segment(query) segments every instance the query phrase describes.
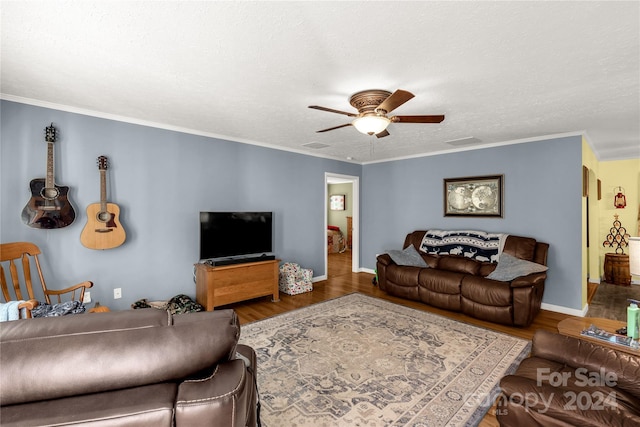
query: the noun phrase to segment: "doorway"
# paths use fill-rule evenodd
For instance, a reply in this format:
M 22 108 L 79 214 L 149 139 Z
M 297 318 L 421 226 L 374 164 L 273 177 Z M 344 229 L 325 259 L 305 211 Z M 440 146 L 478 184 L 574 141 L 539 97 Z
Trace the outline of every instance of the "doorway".
M 327 234 L 327 243 L 324 251 L 325 255 L 325 271 L 327 277 L 359 271 L 359 177 L 347 175 L 335 174 L 326 172 L 325 177 L 325 217 L 323 233 Z M 344 196 L 344 205 L 334 205 L 333 210 L 330 201 L 330 196 Z M 333 238 L 343 240 L 334 243 Z M 338 197 L 333 200 L 341 201 L 342 197 Z M 329 226 L 334 229 L 329 231 Z

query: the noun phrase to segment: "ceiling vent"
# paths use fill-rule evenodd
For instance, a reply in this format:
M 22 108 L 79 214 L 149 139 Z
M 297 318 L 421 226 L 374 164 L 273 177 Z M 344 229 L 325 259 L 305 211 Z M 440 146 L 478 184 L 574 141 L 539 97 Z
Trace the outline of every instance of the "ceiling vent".
M 445 143 L 451 145 L 456 146 L 460 146 L 476 144 L 483 142 L 479 139 L 474 137 L 464 137 L 466 138 L 462 138 L 453 140 L 445 141 Z
M 320 149 L 325 148 L 330 146 L 327 144 L 322 143 L 318 142 L 309 142 L 311 143 L 301 144 L 305 147 L 315 149 Z

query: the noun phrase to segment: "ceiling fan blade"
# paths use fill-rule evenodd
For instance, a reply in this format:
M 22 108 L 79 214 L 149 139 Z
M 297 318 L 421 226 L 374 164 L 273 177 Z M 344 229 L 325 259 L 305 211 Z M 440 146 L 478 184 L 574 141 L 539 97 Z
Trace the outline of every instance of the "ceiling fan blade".
M 381 132 L 375 135 L 378 139 L 379 138 L 385 137 L 391 134 L 386 130 L 386 129 Z
M 415 116 L 395 116 L 390 119 L 393 122 L 398 123 L 396 122 L 407 123 L 439 123 L 443 121 L 445 117 L 444 115 L 417 115 Z
M 318 106 L 313 105 L 307 107 L 310 108 L 319 110 L 324 111 L 341 114 L 346 115 L 350 117 L 356 117 L 357 115 L 358 114 L 346 112 L 329 108 Z
M 341 128 L 349 126 L 353 126 L 352 125 L 351 123 L 346 123 L 348 124 L 345 124 L 329 128 L 317 131 L 315 132 L 320 133 L 325 132 Z
M 414 97 L 412 93 L 402 90 L 397 90 L 383 101 L 375 110 L 383 110 L 387 113 L 392 111 Z

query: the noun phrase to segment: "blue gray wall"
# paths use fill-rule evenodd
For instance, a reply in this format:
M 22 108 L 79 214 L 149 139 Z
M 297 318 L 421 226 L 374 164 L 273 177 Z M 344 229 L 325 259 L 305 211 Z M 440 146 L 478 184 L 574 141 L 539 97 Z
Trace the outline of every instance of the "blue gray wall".
M 161 300 L 182 293 L 195 296 L 192 269 L 198 258 L 198 212 L 202 210 L 272 210 L 275 216 L 275 252 L 279 258 L 313 268 L 315 277 L 323 275 L 326 240 L 324 229 L 324 172 L 361 176 L 360 205 L 360 266 L 373 271 L 376 253 L 402 246 L 405 234 L 416 229 L 436 228 L 451 229 L 466 228 L 530 236 L 550 243 L 549 272 L 544 303 L 581 310 L 581 140 L 580 136 L 362 166 L 249 145 L 86 116 L 17 103 L 1 101 L 0 242 L 24 240 L 36 242 L 46 254 L 43 260 L 50 287 L 58 288 L 85 280 L 95 281 L 91 298 L 118 310 L 139 299 Z M 46 163 L 43 129 L 53 121 L 60 133 L 56 149 L 56 183 L 71 186 L 70 196 L 78 214 L 75 224 L 58 230 L 34 230 L 22 224 L 19 214 L 29 198 L 28 184 L 31 179 L 44 176 Z M 505 218 L 443 218 L 443 178 L 505 174 Z M 108 174 L 109 200 L 121 206 L 121 220 L 127 232 L 127 242 L 119 248 L 103 251 L 89 250 L 80 244 L 79 237 L 86 220 L 85 207 L 100 200 L 96 159 L 100 155 L 108 156 L 111 163 Z M 122 287 L 123 299 L 112 300 L 115 287 Z
M 581 161 L 582 139 L 578 136 L 470 151 L 367 165 L 362 173 L 361 236 L 361 254 L 363 267 L 373 267 L 375 254 L 387 249 L 400 248 L 408 231 L 425 229 L 470 229 L 529 236 L 550 244 L 548 277 L 543 303 L 581 310 L 581 208 Z M 447 178 L 504 174 L 504 218 L 443 217 L 443 179 Z
M 274 211 L 275 253 L 279 258 L 313 268 L 315 276 L 324 275 L 324 254 L 326 243 L 324 200 L 325 172 L 359 176 L 362 166 L 283 151 L 64 112 L 17 103 L 1 101 L 0 242 L 31 241 L 39 245 L 46 255 L 42 258 L 49 288 L 60 288 L 85 280 L 93 280 L 92 300 L 115 309 L 124 309 L 137 299 L 161 300 L 182 293 L 195 297 L 192 266 L 199 258 L 199 211 L 234 210 Z M 34 230 L 21 223 L 20 214 L 30 195 L 28 186 L 31 179 L 46 176 L 46 146 L 43 129 L 52 122 L 57 127 L 60 136 L 55 144 L 56 184 L 70 186 L 70 193 L 77 215 L 75 222 L 66 228 L 53 230 Z M 102 251 L 87 249 L 80 242 L 80 234 L 86 222 L 85 206 L 99 201 L 99 177 L 96 160 L 99 155 L 109 156 L 108 199 L 121 207 L 121 222 L 127 233 L 127 240 L 122 247 Z M 122 287 L 123 299 L 113 300 L 113 288 Z

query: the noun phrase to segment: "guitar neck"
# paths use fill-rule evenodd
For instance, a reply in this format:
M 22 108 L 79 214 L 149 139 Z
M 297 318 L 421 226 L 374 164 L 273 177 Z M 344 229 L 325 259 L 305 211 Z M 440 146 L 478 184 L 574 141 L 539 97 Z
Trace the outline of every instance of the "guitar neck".
M 47 155 L 47 166 L 46 171 L 45 188 L 53 188 L 55 184 L 54 181 L 54 155 L 53 142 L 48 142 Z
M 101 212 L 106 212 L 107 210 L 106 184 L 106 170 L 101 170 L 99 171 L 100 175 L 100 206 Z

